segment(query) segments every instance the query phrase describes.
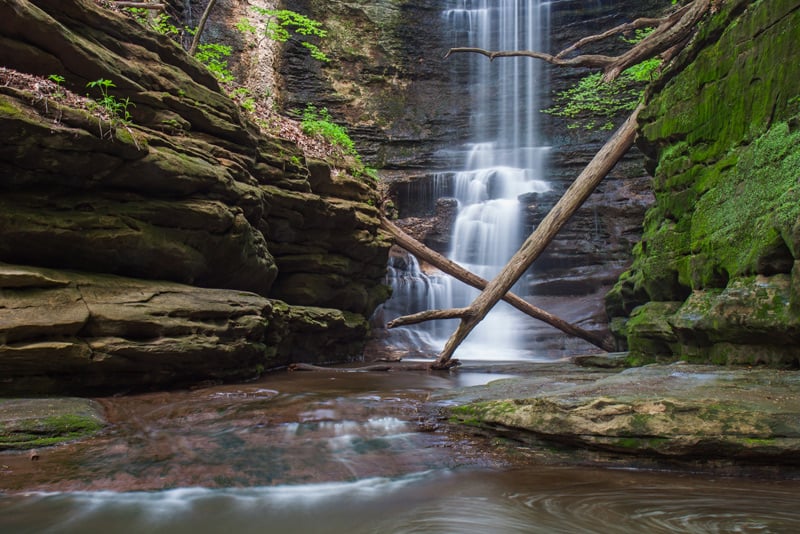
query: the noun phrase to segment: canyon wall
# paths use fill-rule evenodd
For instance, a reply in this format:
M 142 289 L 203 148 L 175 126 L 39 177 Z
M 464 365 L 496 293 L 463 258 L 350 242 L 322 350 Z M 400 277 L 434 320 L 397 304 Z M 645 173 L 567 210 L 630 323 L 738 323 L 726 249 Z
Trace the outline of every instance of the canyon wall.
M 368 329 L 367 318 L 389 293 L 383 284 L 389 241 L 378 231 L 376 186 L 371 180 L 352 177 L 343 166 L 306 158 L 298 144 L 262 130 L 225 94 L 208 70 L 165 36 L 144 29 L 131 19 L 92 1 L 24 0 L 6 5 L 0 24 L 0 130 L 4 139 L 0 161 L 0 392 L 102 392 L 173 386 L 207 380 L 240 379 L 295 361 L 340 361 L 359 357 Z M 110 80 L 104 105 L 99 90 L 86 85 L 99 80 Z M 130 121 L 108 109 L 127 102 Z M 53 74 L 63 78 L 57 83 L 46 79 Z

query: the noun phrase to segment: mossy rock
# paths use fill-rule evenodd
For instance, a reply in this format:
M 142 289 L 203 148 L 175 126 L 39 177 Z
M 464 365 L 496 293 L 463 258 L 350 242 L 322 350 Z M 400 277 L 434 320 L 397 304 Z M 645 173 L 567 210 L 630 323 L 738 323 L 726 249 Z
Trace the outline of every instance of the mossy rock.
M 653 86 L 640 117 L 640 147 L 657 162 L 653 181 L 656 202 L 646 215 L 642 241 L 634 249 L 634 263 L 606 299 L 610 317 L 632 317 L 624 326 L 632 353 L 662 353 L 670 349 L 686 360 L 725 363 L 766 363 L 779 366 L 792 365 L 798 307 L 796 264 L 800 247 L 800 184 L 796 179 L 800 161 L 800 63 L 792 60 L 800 34 L 800 13 L 794 0 L 732 0 L 721 4 L 718 12 L 703 23 L 694 41 Z M 680 312 L 657 317 L 657 307 L 631 309 L 631 304 L 642 304 L 642 293 L 653 303 L 686 301 Z M 780 291 L 765 279 L 782 275 Z M 747 285 L 757 278 L 768 286 Z
M 0 399 L 0 450 L 13 450 L 39 448 L 87 438 L 98 433 L 106 426 L 101 407 L 93 401 L 87 399 L 71 398 L 38 398 L 34 399 Z

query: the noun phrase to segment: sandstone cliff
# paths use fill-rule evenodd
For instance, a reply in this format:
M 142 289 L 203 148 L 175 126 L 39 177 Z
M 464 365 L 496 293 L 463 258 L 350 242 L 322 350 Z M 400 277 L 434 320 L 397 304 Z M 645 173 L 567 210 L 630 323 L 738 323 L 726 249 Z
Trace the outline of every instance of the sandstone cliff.
M 0 28 L 0 64 L 6 67 L 0 94 L 0 177 L 0 366 L 3 381 L 0 391 L 101 391 L 166 386 L 209 379 L 244 378 L 291 361 L 331 361 L 357 357 L 367 330 L 366 318 L 388 294 L 382 283 L 389 243 L 377 228 L 374 184 L 333 169 L 323 161 L 307 161 L 300 147 L 263 132 L 240 111 L 205 68 L 167 38 L 144 30 L 130 19 L 88 0 L 24 0 L 4 5 Z M 102 78 L 115 84 L 109 92 L 118 103 L 129 99 L 130 124 L 101 113 L 75 96 L 89 92 L 85 84 Z M 63 76 L 60 87 L 19 83 L 20 73 Z

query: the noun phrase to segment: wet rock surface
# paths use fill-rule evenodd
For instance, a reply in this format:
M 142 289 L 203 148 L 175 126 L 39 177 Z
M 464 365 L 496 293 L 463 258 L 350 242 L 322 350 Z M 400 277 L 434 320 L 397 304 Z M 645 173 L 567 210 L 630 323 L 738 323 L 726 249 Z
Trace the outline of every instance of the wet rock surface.
M 103 429 L 107 423 L 101 406 L 91 399 L 55 397 L 55 398 L 21 399 L 0 399 L 0 450 L 26 449 L 31 451 L 27 457 L 32 461 L 38 461 L 41 457 L 41 453 L 38 449 L 42 447 L 48 447 L 88 438 Z
M 579 366 L 565 362 L 552 364 L 528 364 L 524 376 L 495 381 L 488 384 L 438 396 L 437 400 L 451 403 L 446 411 L 452 421 L 470 427 L 485 435 L 505 437 L 532 450 L 544 460 L 558 462 L 596 462 L 609 465 L 717 468 L 734 472 L 739 468 L 754 467 L 779 476 L 783 464 L 796 473 L 798 468 L 797 453 L 800 448 L 800 401 L 796 394 L 800 381 L 800 373 L 762 368 L 730 368 L 685 364 L 651 365 L 623 370 Z
M 726 369 L 686 364 L 652 365 L 621 370 L 556 361 L 550 363 L 469 361 L 450 374 L 406 370 L 390 372 L 276 372 L 250 383 L 207 386 L 184 390 L 88 400 L 67 398 L 0 400 L 0 422 L 7 450 L 36 448 L 38 461 L 32 463 L 29 452 L 11 450 L 0 454 L 0 489 L 10 491 L 47 490 L 151 490 L 182 486 L 245 487 L 401 476 L 429 469 L 480 467 L 508 469 L 542 466 L 596 466 L 783 478 L 800 477 L 797 455 L 800 444 L 800 402 L 796 395 L 800 373 L 767 369 Z M 43 447 L 56 427 L 68 441 L 83 440 L 57 447 Z M 23 429 L 37 429 L 42 440 L 35 442 L 18 439 Z M 91 432 L 75 434 L 65 422 L 85 430 L 91 422 Z

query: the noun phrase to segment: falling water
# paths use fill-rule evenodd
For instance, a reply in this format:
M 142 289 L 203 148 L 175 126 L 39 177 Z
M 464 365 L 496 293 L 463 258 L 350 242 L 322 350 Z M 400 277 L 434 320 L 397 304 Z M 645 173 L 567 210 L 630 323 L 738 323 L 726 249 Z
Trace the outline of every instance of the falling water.
M 450 258 L 483 278 L 493 279 L 518 248 L 523 239 L 521 195 L 546 191 L 549 185 L 543 180 L 547 149 L 541 140 L 539 112 L 544 83 L 541 63 L 527 58 L 506 58 L 490 62 L 483 56 L 472 54 L 452 57 L 450 61 L 468 62 L 468 78 L 455 81 L 470 91 L 470 142 L 462 150 L 462 170 L 439 174 L 435 180 L 451 177 L 453 197 L 458 200 L 459 208 L 451 238 Z M 443 12 L 443 26 L 451 37 L 451 46 L 476 47 L 491 50 L 547 50 L 549 3 L 539 0 L 453 0 Z M 395 315 L 427 309 L 441 309 L 467 306 L 478 295 L 478 291 L 440 274 L 421 273 L 413 258 L 404 274 L 393 279 L 395 302 L 402 301 L 404 309 Z M 529 354 L 530 347 L 521 347 L 519 340 L 526 318 L 501 302 L 475 330 L 458 352 L 459 357 L 510 359 Z M 439 321 L 408 329 L 406 338 L 439 350 L 457 325 L 456 321 Z

